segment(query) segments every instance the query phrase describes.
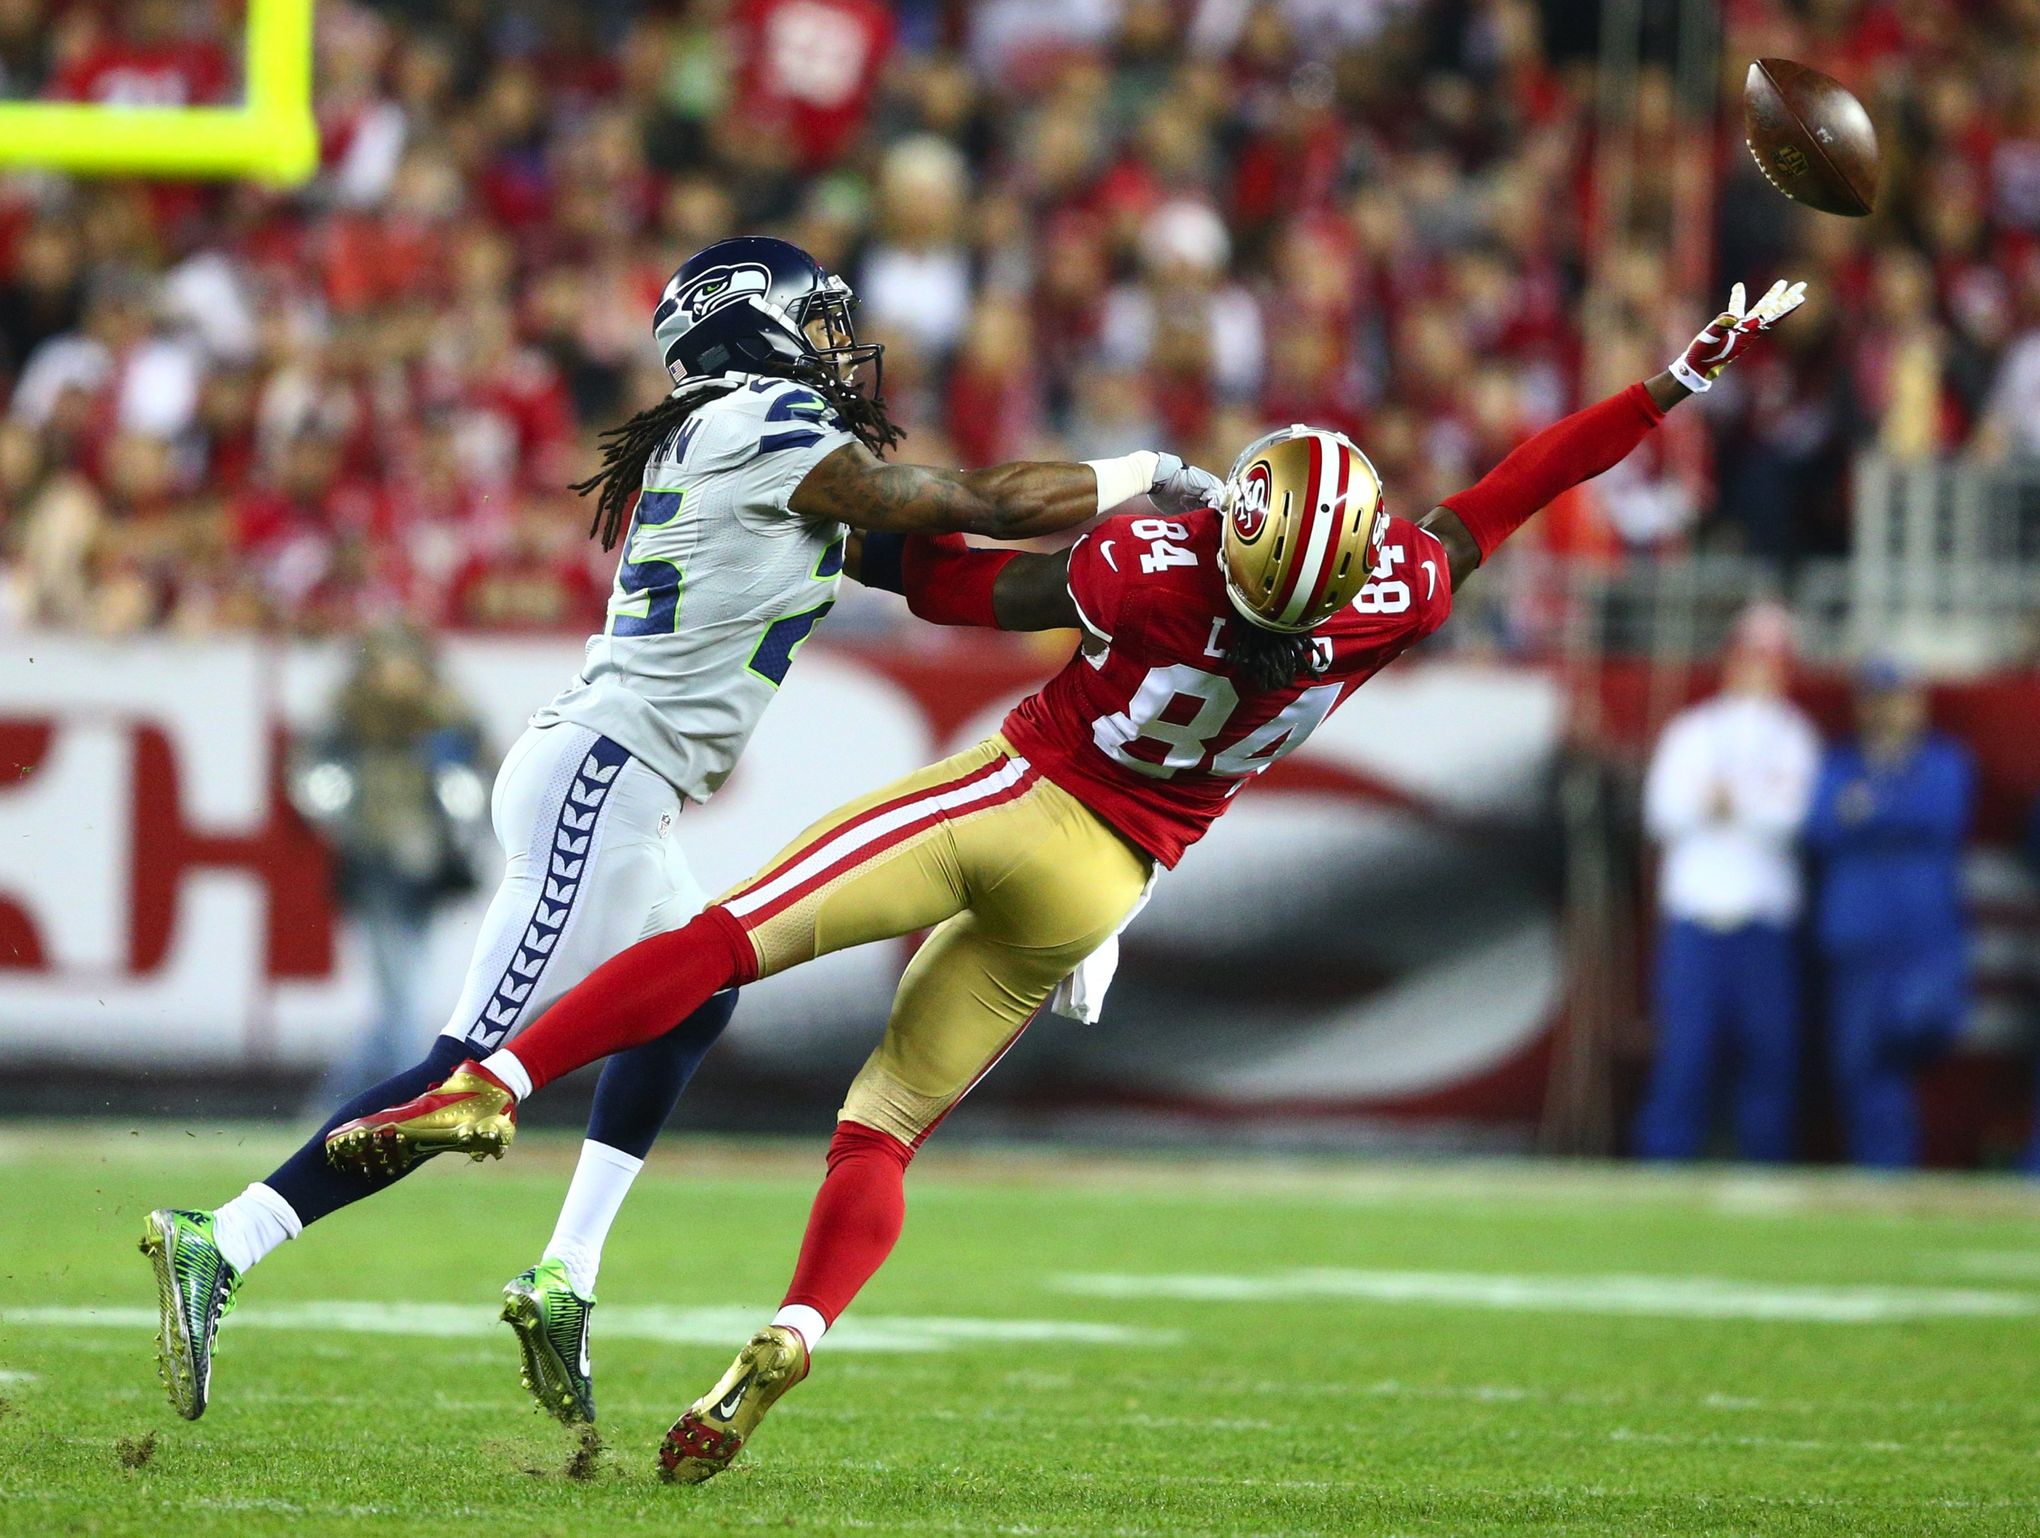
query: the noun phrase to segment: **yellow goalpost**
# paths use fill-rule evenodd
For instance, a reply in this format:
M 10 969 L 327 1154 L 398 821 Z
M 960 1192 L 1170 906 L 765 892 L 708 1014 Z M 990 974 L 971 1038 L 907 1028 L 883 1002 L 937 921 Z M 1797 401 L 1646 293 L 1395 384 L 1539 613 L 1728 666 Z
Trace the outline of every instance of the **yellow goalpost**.
M 248 0 L 245 102 L 239 107 L 129 108 L 63 103 L 0 103 L 0 167 L 30 167 L 86 174 L 145 175 L 191 178 L 254 178 L 280 185 L 301 183 L 317 169 L 317 144 L 311 105 L 312 24 L 313 0 Z

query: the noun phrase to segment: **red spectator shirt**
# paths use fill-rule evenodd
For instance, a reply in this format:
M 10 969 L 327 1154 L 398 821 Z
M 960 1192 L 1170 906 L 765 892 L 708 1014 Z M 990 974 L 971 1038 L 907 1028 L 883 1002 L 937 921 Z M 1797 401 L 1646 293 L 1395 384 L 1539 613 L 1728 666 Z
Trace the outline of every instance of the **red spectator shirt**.
M 1447 556 L 1437 538 L 1402 519 L 1386 518 L 1369 582 L 1348 606 L 1314 630 L 1312 668 L 1294 684 L 1272 691 L 1258 689 L 1228 667 L 1223 654 L 1239 620 L 1223 589 L 1219 514 L 1205 509 L 1179 519 L 1124 516 L 1110 520 L 1079 541 L 1070 553 L 1069 589 L 1088 630 L 1085 645 L 1052 680 L 1008 714 L 1002 731 L 1019 754 L 1165 866 L 1173 866 L 1213 823 L 1244 783 L 1296 748 L 1361 684 L 1447 620 L 1452 604 Z
M 225 98 L 230 70 L 225 54 L 215 45 L 205 41 L 167 41 L 155 44 L 129 44 L 108 36 L 65 65 L 50 82 L 49 95 L 62 100 L 126 107 L 181 107 L 216 103 Z
M 478 557 L 467 562 L 455 576 L 446 605 L 448 621 L 466 630 L 553 632 L 565 630 L 601 631 L 609 589 L 595 578 L 577 552 L 568 555 L 524 550 L 496 558 Z
M 835 162 L 848 150 L 865 122 L 878 75 L 892 44 L 894 24 L 890 8 L 879 0 L 744 0 L 736 13 L 742 39 L 741 102 L 764 125 L 788 132 L 802 167 L 817 169 Z

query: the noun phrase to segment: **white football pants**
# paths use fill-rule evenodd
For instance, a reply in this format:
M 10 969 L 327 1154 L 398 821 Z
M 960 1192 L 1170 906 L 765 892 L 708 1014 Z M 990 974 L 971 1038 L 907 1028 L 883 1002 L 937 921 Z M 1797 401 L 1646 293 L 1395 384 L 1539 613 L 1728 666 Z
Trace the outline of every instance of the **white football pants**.
M 491 799 L 493 828 L 507 859 L 504 875 L 484 917 L 462 995 L 443 1033 L 466 1040 L 479 1055 L 494 1049 L 605 961 L 641 938 L 680 927 L 707 903 L 671 833 L 683 803 L 672 785 L 611 740 L 584 726 L 562 723 L 527 729 L 502 762 Z

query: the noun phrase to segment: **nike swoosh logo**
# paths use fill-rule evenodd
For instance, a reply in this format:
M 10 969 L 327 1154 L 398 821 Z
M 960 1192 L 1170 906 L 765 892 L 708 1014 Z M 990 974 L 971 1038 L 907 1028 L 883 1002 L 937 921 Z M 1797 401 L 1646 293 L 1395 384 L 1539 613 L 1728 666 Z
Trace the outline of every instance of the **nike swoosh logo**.
M 715 1408 L 715 1412 L 718 1417 L 726 1420 L 732 1418 L 740 1405 L 751 1379 L 751 1374 L 747 1373 Z
M 585 1319 L 580 1333 L 579 1348 L 579 1371 L 584 1378 L 592 1375 L 592 1365 L 588 1342 L 588 1326 Z
M 1100 544 L 1099 554 L 1116 573 L 1117 565 L 1111 554 L 1115 541 L 1108 540 Z

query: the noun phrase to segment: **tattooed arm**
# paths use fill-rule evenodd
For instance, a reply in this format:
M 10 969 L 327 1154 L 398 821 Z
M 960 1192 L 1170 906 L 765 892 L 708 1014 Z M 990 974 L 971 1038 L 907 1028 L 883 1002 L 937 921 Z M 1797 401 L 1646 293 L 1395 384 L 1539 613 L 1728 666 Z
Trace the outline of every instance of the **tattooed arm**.
M 841 522 L 857 529 L 905 533 L 968 533 L 1004 540 L 1023 539 L 1071 528 L 1132 497 L 1146 493 L 1163 505 L 1207 505 L 1218 493 L 1218 481 L 1173 455 L 1143 451 L 1117 459 L 1080 463 L 1019 462 L 969 472 L 884 463 L 859 443 L 841 446 L 809 471 L 788 502 L 792 511 L 806 517 Z

